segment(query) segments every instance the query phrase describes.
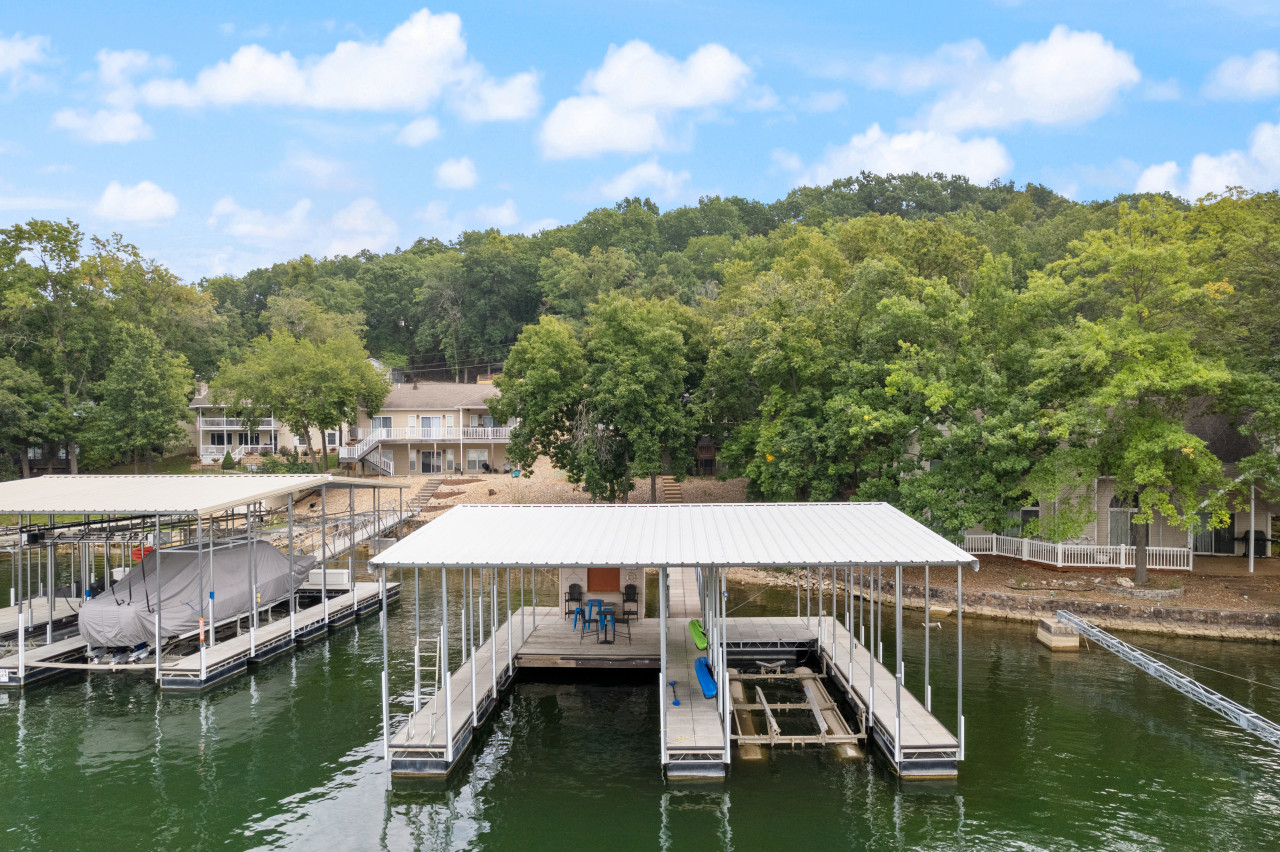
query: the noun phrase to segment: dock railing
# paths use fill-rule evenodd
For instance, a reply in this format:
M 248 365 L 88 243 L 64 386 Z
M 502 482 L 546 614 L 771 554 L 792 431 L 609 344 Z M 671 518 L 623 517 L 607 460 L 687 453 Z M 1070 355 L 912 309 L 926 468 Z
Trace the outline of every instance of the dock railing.
M 1137 548 L 1130 545 L 1120 546 L 1054 542 L 995 534 L 971 534 L 964 537 L 964 549 L 974 555 L 993 554 L 1060 567 L 1105 568 L 1127 569 L 1135 567 Z M 1191 570 L 1191 550 L 1184 547 L 1162 547 L 1148 546 L 1147 551 L 1148 567 L 1167 570 Z

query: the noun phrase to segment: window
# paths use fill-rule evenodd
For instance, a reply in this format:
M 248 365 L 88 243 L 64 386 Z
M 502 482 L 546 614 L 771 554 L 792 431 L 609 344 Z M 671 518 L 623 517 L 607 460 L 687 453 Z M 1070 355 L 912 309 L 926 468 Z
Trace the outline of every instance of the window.
M 1129 546 L 1136 545 L 1138 525 L 1133 523 L 1132 518 L 1136 510 L 1132 498 L 1124 499 L 1116 495 L 1111 499 L 1109 507 L 1109 546 Z
M 43 460 L 43 447 L 28 447 L 28 460 Z
M 67 452 L 65 446 L 59 447 L 58 458 L 60 460 L 67 460 Z
M 325 434 L 325 438 L 326 446 L 330 447 L 334 447 L 338 445 L 338 433 L 335 431 L 327 431 Z
M 388 429 L 392 428 L 391 423 L 392 419 L 390 416 L 376 416 L 371 418 L 371 427 L 374 429 Z
M 415 455 L 411 452 L 409 456 L 409 472 L 412 473 L 416 472 L 416 460 Z
M 223 433 L 211 433 L 209 436 L 210 445 L 222 447 L 227 445 L 227 435 Z
M 474 428 L 480 426 L 480 419 L 479 415 L 471 414 L 469 419 L 470 421 L 470 426 Z
M 481 471 L 487 468 L 488 460 L 488 449 L 468 449 L 466 452 L 466 469 L 469 471 Z
M 481 417 L 481 425 L 486 428 L 491 428 L 494 424 L 492 416 L 486 416 Z

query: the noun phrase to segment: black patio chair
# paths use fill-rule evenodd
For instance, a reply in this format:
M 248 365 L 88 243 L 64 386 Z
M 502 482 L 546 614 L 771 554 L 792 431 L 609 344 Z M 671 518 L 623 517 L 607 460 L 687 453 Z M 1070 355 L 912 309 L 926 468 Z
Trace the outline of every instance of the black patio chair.
M 627 584 L 624 589 L 623 606 L 623 613 L 630 615 L 638 615 L 638 592 L 636 584 Z
M 564 603 L 565 608 L 564 615 L 566 620 L 573 614 L 574 610 L 582 606 L 583 602 L 583 593 L 581 584 L 570 584 L 569 589 L 565 594 Z

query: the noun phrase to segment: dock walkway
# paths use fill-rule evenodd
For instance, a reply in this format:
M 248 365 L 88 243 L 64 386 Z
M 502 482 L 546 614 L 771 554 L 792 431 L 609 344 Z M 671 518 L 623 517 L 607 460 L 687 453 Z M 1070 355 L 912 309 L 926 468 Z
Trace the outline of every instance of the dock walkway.
M 22 604 L 22 616 L 27 622 L 27 635 L 29 639 L 34 638 L 44 640 L 47 636 L 50 617 L 48 597 L 35 597 Z M 73 626 L 78 618 L 78 602 L 74 603 L 60 596 L 54 599 L 53 620 L 54 631 L 58 632 Z M 19 607 L 15 606 L 0 608 L 0 642 L 11 642 L 16 640 L 19 627 Z

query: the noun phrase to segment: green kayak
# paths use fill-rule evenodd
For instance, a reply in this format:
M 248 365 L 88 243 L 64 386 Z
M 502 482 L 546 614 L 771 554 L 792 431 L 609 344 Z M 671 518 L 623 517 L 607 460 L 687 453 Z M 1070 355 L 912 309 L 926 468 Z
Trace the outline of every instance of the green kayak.
M 692 619 L 689 624 L 689 630 L 695 642 L 696 647 L 700 650 L 706 650 L 708 643 L 707 638 L 699 619 Z

